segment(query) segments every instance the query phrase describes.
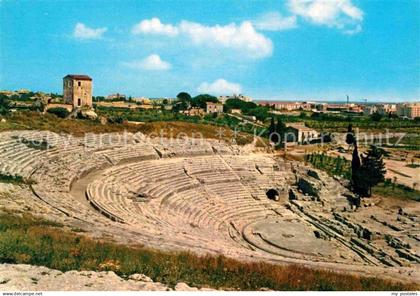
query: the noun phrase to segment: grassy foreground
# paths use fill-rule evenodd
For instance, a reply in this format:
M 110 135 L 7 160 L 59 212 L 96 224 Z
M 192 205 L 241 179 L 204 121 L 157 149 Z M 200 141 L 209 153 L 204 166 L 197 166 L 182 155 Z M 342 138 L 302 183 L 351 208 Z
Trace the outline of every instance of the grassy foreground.
M 376 278 L 369 278 L 331 272 L 323 270 L 315 270 L 297 266 L 282 266 L 265 263 L 246 263 L 220 256 L 208 256 L 202 257 L 186 252 L 176 253 L 148 249 L 141 246 L 131 247 L 91 239 L 69 231 L 63 231 L 61 225 L 26 215 L 20 216 L 2 213 L 0 217 L 0 263 L 21 263 L 45 266 L 63 271 L 74 270 L 111 270 L 124 277 L 134 273 L 142 273 L 158 281 L 172 286 L 181 281 L 193 286 L 220 288 L 235 290 L 257 290 L 263 287 L 276 290 L 408 290 L 414 290 L 420 288 L 414 284 L 409 285 Z

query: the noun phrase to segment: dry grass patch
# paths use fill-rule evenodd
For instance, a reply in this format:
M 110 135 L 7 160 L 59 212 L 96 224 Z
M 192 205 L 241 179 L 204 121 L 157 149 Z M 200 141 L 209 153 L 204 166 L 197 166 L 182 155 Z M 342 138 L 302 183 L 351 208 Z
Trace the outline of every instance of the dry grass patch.
M 177 137 L 181 135 L 192 137 L 199 137 L 201 134 L 204 138 L 215 139 L 222 139 L 230 142 L 235 138 L 238 145 L 250 144 L 253 140 L 253 135 L 242 133 L 236 133 L 227 127 L 223 127 L 207 124 L 201 124 L 177 121 L 169 122 L 165 121 L 157 122 L 148 122 L 140 125 L 121 123 L 123 124 L 115 123 L 103 125 L 98 121 L 75 119 L 62 119 L 48 113 L 42 114 L 35 112 L 20 112 L 10 115 L 5 123 L 0 123 L 0 131 L 15 130 L 47 130 L 59 133 L 67 133 L 76 136 L 82 136 L 88 133 L 96 133 L 133 132 L 141 132 L 147 135 L 162 135 L 166 137 Z

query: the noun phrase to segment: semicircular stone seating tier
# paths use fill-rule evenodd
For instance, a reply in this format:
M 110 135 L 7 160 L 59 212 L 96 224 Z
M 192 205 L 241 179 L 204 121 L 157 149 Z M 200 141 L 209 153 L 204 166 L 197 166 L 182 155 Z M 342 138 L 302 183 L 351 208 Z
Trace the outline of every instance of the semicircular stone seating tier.
M 312 214 L 305 214 L 305 208 L 289 204 L 290 186 L 296 183 L 298 177 L 292 164 L 268 154 L 249 153 L 237 146 L 228 145 L 221 141 L 213 140 L 186 139 L 179 141 L 168 139 L 147 139 L 141 134 L 111 134 L 99 135 L 89 134 L 82 138 L 44 131 L 14 131 L 0 133 L 0 171 L 6 174 L 17 175 L 34 180 L 31 188 L 36 197 L 67 216 L 97 227 L 103 227 L 133 234 L 133 239 L 141 243 L 207 250 L 225 254 L 241 254 L 274 258 L 278 257 L 330 262 L 333 258 L 340 258 L 340 253 L 349 253 L 348 242 L 338 243 L 334 240 L 328 243 L 318 241 L 312 233 L 316 228 L 313 224 L 323 222 Z M 347 255 L 347 259 L 333 259 L 359 264 L 367 263 L 358 257 Z M 72 190 L 77 181 L 88 183 L 82 186 L 82 196 L 77 196 Z M 268 199 L 266 193 L 271 189 L 278 193 L 280 202 Z M 294 237 L 288 228 L 306 234 Z M 300 248 L 299 252 L 292 252 L 291 248 Z M 340 197 L 341 189 L 334 193 Z

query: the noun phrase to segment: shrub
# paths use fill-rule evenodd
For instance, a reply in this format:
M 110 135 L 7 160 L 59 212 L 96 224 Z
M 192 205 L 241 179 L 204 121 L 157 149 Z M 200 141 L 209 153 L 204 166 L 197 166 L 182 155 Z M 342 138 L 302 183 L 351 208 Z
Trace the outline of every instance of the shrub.
M 0 96 L 0 115 L 7 115 L 9 112 L 9 101 L 7 96 L 2 94 Z
M 120 124 L 124 122 L 124 118 L 121 116 L 113 116 L 108 118 L 108 122 L 111 123 Z
M 26 184 L 31 185 L 29 184 L 34 184 L 34 181 L 30 179 L 26 179 L 21 176 L 17 175 L 12 175 L 8 174 L 0 173 L 0 183 L 7 183 L 19 185 L 22 184 Z
M 71 113 L 65 108 L 59 107 L 55 107 L 47 110 L 47 112 L 56 115 L 56 116 L 61 118 L 65 118 Z

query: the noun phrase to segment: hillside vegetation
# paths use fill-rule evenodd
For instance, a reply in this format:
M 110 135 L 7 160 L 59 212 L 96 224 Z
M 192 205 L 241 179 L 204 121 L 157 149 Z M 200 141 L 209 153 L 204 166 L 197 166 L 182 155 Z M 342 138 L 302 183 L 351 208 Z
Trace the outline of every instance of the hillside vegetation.
M 227 127 L 207 124 L 177 121 L 162 121 L 146 122 L 141 124 L 115 123 L 102 124 L 98 121 L 75 119 L 62 119 L 52 114 L 47 113 L 43 114 L 28 111 L 12 114 L 6 117 L 6 122 L 0 123 L 0 131 L 15 130 L 47 130 L 59 133 L 68 133 L 77 136 L 82 136 L 87 133 L 97 133 L 128 132 L 141 132 L 147 135 L 158 135 L 162 134 L 165 137 L 176 137 L 180 135 L 195 136 L 201 135 L 205 138 L 220 139 L 231 141 L 235 135 L 234 131 Z M 236 143 L 242 145 L 253 142 L 253 134 L 241 133 L 236 133 Z

